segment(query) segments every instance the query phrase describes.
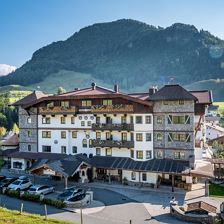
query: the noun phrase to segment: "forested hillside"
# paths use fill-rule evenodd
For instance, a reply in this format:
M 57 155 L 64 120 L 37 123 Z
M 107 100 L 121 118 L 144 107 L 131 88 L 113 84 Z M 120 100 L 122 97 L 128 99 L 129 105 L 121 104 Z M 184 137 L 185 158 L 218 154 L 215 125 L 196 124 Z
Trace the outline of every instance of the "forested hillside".
M 0 78 L 0 86 L 14 84 L 34 87 L 38 85 L 43 91 L 51 86 L 51 77 L 55 77 L 59 74 L 60 78 L 65 74 L 63 78 L 63 84 L 58 80 L 54 81 L 53 85 L 62 85 L 68 90 L 77 86 L 75 77 L 79 74 L 77 83 L 88 85 L 92 80 L 96 80 L 108 86 L 118 83 L 123 90 L 145 90 L 151 84 L 162 85 L 168 82 L 172 76 L 175 82 L 186 85 L 203 80 L 218 79 L 224 79 L 224 41 L 212 35 L 207 31 L 197 30 L 194 26 L 177 23 L 167 28 L 157 27 L 151 26 L 141 22 L 123 19 L 113 22 L 97 24 L 84 28 L 79 31 L 66 40 L 53 43 L 36 51 L 33 55 L 30 61 L 26 62 L 23 66 L 7 76 Z M 223 100 L 222 96 L 220 95 L 215 97 L 219 100 Z M 71 76 L 74 77 L 71 84 Z M 86 78 L 90 79 L 88 84 Z M 47 84 L 44 80 L 48 80 Z

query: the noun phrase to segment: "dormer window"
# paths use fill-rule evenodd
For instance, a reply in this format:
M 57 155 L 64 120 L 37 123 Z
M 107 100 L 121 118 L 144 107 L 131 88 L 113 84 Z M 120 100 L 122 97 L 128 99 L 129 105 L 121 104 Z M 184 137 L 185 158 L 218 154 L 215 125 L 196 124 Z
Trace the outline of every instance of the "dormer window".
M 61 107 L 65 108 L 69 108 L 69 101 L 61 101 L 60 106 L 61 104 Z

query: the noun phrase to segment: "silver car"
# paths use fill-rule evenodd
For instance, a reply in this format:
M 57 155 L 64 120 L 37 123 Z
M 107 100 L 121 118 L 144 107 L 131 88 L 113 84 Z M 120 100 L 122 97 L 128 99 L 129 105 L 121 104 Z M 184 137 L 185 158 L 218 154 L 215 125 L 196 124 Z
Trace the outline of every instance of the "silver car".
M 27 193 L 32 194 L 39 195 L 43 195 L 47 194 L 52 193 L 55 191 L 54 187 L 47 186 L 43 185 L 33 185 L 28 189 Z

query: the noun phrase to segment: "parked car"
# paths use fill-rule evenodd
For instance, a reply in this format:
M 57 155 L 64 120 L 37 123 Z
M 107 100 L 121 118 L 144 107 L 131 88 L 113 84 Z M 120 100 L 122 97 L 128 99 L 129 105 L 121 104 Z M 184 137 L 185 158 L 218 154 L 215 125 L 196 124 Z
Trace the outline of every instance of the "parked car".
M 26 191 L 30 194 L 41 195 L 41 194 L 43 195 L 47 194 L 52 193 L 55 191 L 54 187 L 47 186 L 43 185 L 33 185 Z
M 72 197 L 67 200 L 64 201 L 65 203 L 69 203 L 79 201 L 85 198 L 86 194 L 84 193 L 82 194 L 76 195 Z
M 0 175 L 0 181 L 4 180 L 6 177 L 2 175 Z
M 6 178 L 1 181 L 0 182 L 0 191 L 2 191 L 2 189 L 7 187 L 13 182 L 18 179 L 13 177 L 12 177 L 8 177 Z
M 59 195 L 58 195 L 57 199 L 63 201 L 67 201 L 71 198 L 79 195 L 85 194 L 85 190 L 80 188 L 73 187 L 66 189 L 64 192 Z
M 19 179 L 16 180 L 9 185 L 8 188 L 10 190 L 25 190 L 29 188 L 32 184 L 32 182 L 28 179 L 23 180 Z
M 23 180 L 30 180 L 30 178 L 26 176 L 19 176 L 18 179 Z

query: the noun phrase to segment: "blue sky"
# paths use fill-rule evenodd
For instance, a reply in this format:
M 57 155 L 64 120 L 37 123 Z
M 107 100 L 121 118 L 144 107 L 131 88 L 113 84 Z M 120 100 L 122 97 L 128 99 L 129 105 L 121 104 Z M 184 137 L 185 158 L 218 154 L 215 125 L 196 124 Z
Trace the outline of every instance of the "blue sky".
M 180 22 L 194 25 L 199 29 L 204 29 L 221 38 L 224 39 L 224 0 L 0 0 L 0 64 L 4 63 L 17 66 L 18 67 L 30 59 L 34 51 L 54 41 L 62 40 L 66 39 L 81 28 L 94 23 L 111 21 L 123 18 L 129 18 L 142 21 L 152 25 L 166 27 L 176 22 Z

